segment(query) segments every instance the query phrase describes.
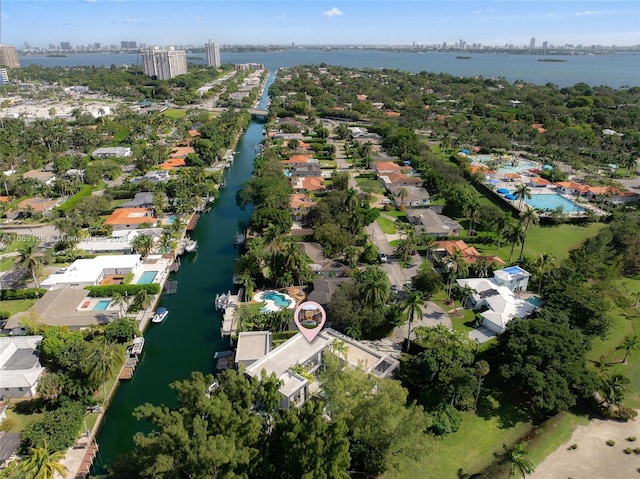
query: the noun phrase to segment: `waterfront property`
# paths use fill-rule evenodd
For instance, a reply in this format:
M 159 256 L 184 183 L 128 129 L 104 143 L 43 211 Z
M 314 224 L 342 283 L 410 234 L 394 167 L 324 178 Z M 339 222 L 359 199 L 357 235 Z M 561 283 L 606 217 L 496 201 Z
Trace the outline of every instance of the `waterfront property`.
M 391 378 L 399 367 L 399 361 L 390 357 L 330 328 L 321 331 L 312 341 L 308 341 L 300 332 L 282 344 L 250 364 L 245 371 L 248 376 L 260 378 L 263 371 L 268 375 L 274 374 L 283 382 L 279 390 L 281 396 L 280 407 L 285 409 L 292 405 L 302 405 L 317 389 L 321 388 L 317 380 L 311 381 L 307 378 L 313 374 L 323 365 L 323 356 L 335 348 L 336 354 L 352 368 L 359 368 L 379 378 Z M 265 350 L 265 343 L 252 337 L 251 343 L 243 346 L 242 357 L 255 357 Z M 305 369 L 303 374 L 297 372 L 298 368 Z M 342 344 L 340 348 L 336 347 L 338 343 Z
M 135 254 L 133 255 L 122 255 L 100 256 L 89 259 L 82 259 L 74 261 L 64 272 L 52 274 L 41 283 L 41 287 L 48 289 L 54 289 L 68 287 L 74 287 L 95 286 L 101 284 L 101 282 L 111 276 L 118 276 L 123 277 L 129 273 L 135 273 L 141 264 L 141 259 L 140 255 Z
M 0 338 L 0 396 L 11 398 L 30 398 L 36 395 L 37 383 L 45 368 L 40 365 L 37 349 L 44 336 L 7 336 Z
M 145 224 L 152 227 L 156 225 L 159 220 L 153 216 L 153 208 L 116 208 L 113 212 L 104 222 L 104 225 L 111 226 L 114 230 L 123 229 L 135 229 Z

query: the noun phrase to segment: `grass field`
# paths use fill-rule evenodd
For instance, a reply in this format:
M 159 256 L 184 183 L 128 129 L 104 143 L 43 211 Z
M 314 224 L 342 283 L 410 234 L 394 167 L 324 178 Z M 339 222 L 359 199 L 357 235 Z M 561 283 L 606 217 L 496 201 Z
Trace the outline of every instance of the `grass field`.
M 26 299 L 24 300 L 3 300 L 0 304 L 0 311 L 9 313 L 9 317 L 16 313 L 26 311 L 38 300 L 34 299 Z
M 170 119 L 180 119 L 186 115 L 187 111 L 182 109 L 179 109 L 171 108 L 166 110 L 162 113 Z
M 356 177 L 356 181 L 359 187 L 364 191 L 370 193 L 374 193 L 383 195 L 385 191 L 382 185 L 379 180 L 372 179 L 368 178 L 364 178 Z
M 559 261 L 568 257 L 569 251 L 577 248 L 588 238 L 596 235 L 605 225 L 601 223 L 594 223 L 586 225 L 566 225 L 531 227 L 528 231 L 525 243 L 524 256 L 531 258 L 536 258 L 544 253 L 550 253 Z M 503 240 L 500 249 L 493 245 L 474 245 L 479 252 L 484 255 L 497 255 L 507 261 L 512 247 Z M 513 255 L 512 260 L 517 260 L 520 250 L 520 245 L 516 245 Z
M 395 222 L 387 218 L 381 216 L 376 220 L 379 224 L 380 225 L 383 232 L 383 233 L 388 234 L 394 234 L 398 231 L 396 231 Z

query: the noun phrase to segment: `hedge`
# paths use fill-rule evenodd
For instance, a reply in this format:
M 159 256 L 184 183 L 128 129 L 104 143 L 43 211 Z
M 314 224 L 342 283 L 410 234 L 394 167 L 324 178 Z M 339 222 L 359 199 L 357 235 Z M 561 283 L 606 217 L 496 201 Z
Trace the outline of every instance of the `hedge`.
M 65 212 L 73 210 L 82 199 L 83 197 L 90 196 L 92 192 L 92 187 L 89 185 L 85 185 L 79 192 L 74 195 L 61 205 L 58 208 L 59 211 Z
M 89 291 L 88 297 L 111 297 L 115 294 L 134 296 L 140 291 L 145 290 L 150 294 L 160 294 L 160 285 L 156 283 L 152 283 L 148 284 L 122 284 L 98 286 L 87 286 L 83 288 Z
M 0 300 L 14 300 L 33 299 L 41 297 L 48 291 L 43 288 L 28 288 L 26 289 L 5 289 L 0 291 Z
M 41 420 L 28 425 L 23 432 L 21 438 L 21 450 L 24 454 L 31 448 L 41 446 L 46 441 L 50 453 L 66 450 L 73 445 L 82 426 L 85 408 L 81 403 L 75 402 L 70 402 L 55 410 L 45 412 Z

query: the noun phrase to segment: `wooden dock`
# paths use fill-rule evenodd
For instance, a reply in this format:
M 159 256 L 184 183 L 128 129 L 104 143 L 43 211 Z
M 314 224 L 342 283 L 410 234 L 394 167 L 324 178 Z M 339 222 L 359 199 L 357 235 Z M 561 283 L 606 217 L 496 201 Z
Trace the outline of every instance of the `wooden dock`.
M 196 227 L 199 220 L 200 215 L 198 213 L 194 213 L 191 217 L 186 227 L 186 231 L 193 231 Z
M 124 380 L 131 379 L 133 376 L 138 363 L 138 356 L 128 356 L 119 374 L 119 379 Z
M 89 475 L 90 470 L 98 451 L 98 445 L 95 443 L 91 443 L 87 448 L 81 464 L 75 476 L 75 479 L 86 479 Z

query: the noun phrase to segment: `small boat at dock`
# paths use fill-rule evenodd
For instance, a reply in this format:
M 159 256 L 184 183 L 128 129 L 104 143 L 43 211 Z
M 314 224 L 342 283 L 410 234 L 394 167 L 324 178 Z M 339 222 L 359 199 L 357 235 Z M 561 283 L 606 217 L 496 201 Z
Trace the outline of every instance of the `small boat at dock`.
M 186 252 L 192 252 L 197 250 L 197 241 L 195 240 L 188 240 L 185 245 L 185 248 L 184 248 Z
M 136 337 L 134 338 L 131 346 L 130 347 L 129 352 L 130 356 L 135 356 L 139 355 L 142 351 L 144 346 L 145 340 L 145 338 L 140 336 L 141 337 Z
M 245 234 L 239 231 L 234 235 L 233 241 L 235 245 L 242 245 L 245 243 L 246 239 Z
M 169 312 L 166 308 L 162 307 L 161 307 L 157 309 L 155 314 L 151 321 L 154 323 L 160 323 L 165 320 Z
M 214 354 L 214 360 L 216 363 L 215 368 L 216 366 L 216 371 L 223 371 L 227 369 L 232 368 L 234 363 L 234 352 L 229 350 L 230 351 L 219 351 Z
M 231 292 L 227 293 L 217 294 L 215 298 L 215 306 L 216 310 L 225 312 L 224 311 L 227 309 L 230 293 Z

